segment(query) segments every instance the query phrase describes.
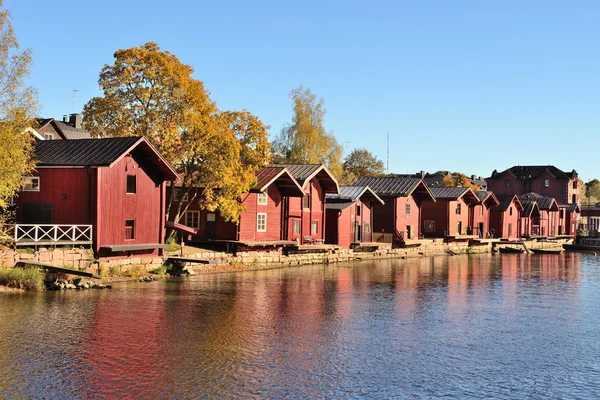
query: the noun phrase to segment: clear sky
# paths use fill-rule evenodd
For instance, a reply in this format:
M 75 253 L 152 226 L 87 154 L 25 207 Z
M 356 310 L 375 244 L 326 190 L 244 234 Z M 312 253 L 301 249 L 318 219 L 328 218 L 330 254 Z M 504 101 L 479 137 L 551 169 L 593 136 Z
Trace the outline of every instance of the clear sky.
M 488 176 L 495 169 L 502 170 L 517 164 L 553 164 L 564 170 L 576 169 L 584 180 L 600 176 L 597 158 L 600 141 L 600 55 L 598 44 L 600 33 L 600 1 L 392 1 L 388 2 L 344 1 L 234 1 L 66 0 L 6 0 L 21 46 L 32 49 L 35 63 L 30 82 L 38 89 L 42 116 L 57 118 L 78 110 L 92 97 L 100 94 L 96 81 L 103 65 L 112 63 L 115 50 L 154 41 L 195 68 L 195 78 L 202 80 L 221 110 L 248 109 L 270 126 L 272 136 L 292 119 L 289 91 L 302 84 L 324 99 L 328 112 L 325 123 L 347 151 L 363 146 L 386 162 L 386 135 L 390 133 L 389 170 L 398 173 L 445 170 Z M 73 108 L 72 89 L 77 89 Z

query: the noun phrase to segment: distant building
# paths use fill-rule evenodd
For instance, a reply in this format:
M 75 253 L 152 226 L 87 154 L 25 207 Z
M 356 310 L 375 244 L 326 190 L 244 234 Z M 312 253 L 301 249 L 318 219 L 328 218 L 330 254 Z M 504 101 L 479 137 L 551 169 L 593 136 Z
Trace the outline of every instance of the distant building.
M 85 139 L 90 139 L 91 135 L 89 132 L 82 128 L 82 114 L 71 114 L 68 116 L 64 116 L 62 121 L 55 120 L 54 118 L 40 118 L 36 120 L 39 126 L 34 128 L 38 135 L 45 140 L 62 140 Z
M 514 166 L 501 172 L 494 170 L 490 177 L 486 178 L 487 184 L 487 189 L 497 194 L 513 194 L 519 196 L 532 192 L 536 193 L 542 196 L 553 198 L 560 204 L 579 204 L 581 200 L 581 193 L 582 183 L 579 179 L 576 171 L 565 172 L 554 166 L 549 165 L 547 166 Z

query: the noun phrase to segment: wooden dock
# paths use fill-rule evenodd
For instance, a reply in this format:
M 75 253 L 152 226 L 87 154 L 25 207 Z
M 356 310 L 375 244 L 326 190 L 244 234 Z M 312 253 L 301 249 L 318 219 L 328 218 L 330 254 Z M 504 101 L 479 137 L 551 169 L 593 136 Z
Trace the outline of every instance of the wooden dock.
M 15 264 L 15 267 L 24 268 L 27 266 L 31 266 L 40 268 L 45 270 L 49 272 L 70 274 L 73 275 L 97 279 L 103 279 L 100 275 L 68 268 L 54 266 L 50 264 L 41 262 L 31 261 L 20 261 Z

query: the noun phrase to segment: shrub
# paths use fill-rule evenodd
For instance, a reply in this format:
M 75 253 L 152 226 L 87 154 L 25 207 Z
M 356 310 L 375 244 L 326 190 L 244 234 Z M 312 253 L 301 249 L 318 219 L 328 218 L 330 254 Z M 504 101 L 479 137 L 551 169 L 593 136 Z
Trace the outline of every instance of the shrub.
M 44 290 L 45 287 L 44 280 L 45 273 L 38 268 L 32 267 L 26 268 L 0 268 L 0 284 L 10 287 L 29 290 Z

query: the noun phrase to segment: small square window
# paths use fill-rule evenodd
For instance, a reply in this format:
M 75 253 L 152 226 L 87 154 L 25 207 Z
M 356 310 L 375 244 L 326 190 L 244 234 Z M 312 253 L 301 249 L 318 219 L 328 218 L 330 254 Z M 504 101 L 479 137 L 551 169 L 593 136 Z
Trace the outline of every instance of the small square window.
M 257 202 L 259 205 L 267 205 L 268 203 L 268 196 L 266 192 L 260 192 L 262 193 L 258 193 L 258 197 Z
M 301 229 L 301 225 L 300 221 L 296 220 L 293 223 L 293 234 L 300 234 Z
M 507 179 L 506 181 L 505 179 L 504 185 L 505 183 L 505 187 L 510 187 L 511 185 L 511 181 Z
M 545 181 L 544 179 L 544 187 L 549 187 L 550 185 L 550 180 L 546 179 Z
M 199 228 L 199 217 L 200 213 L 197 211 L 186 211 L 185 225 L 192 228 L 197 229 Z
M 136 192 L 136 175 L 127 175 L 127 194 L 135 194 Z
M 125 221 L 125 239 L 127 240 L 131 240 L 135 239 L 135 220 L 131 219 Z
M 37 176 L 25 176 L 27 177 L 23 177 L 23 180 L 22 185 L 23 191 L 32 191 L 39 192 L 40 190 L 40 178 Z
M 54 140 L 54 134 L 48 133 L 46 133 L 43 135 L 45 140 Z
M 312 221 L 311 226 L 311 234 L 318 234 L 318 221 Z
M 266 226 L 267 214 L 265 213 L 257 213 L 257 231 L 260 232 L 266 232 Z
M 215 222 L 216 220 L 216 214 L 214 213 L 207 213 L 206 216 L 206 221 L 209 222 Z
M 182 189 L 178 188 L 176 190 L 176 194 L 175 198 L 180 202 L 188 202 L 188 194 L 190 194 L 186 191 L 185 193 Z

